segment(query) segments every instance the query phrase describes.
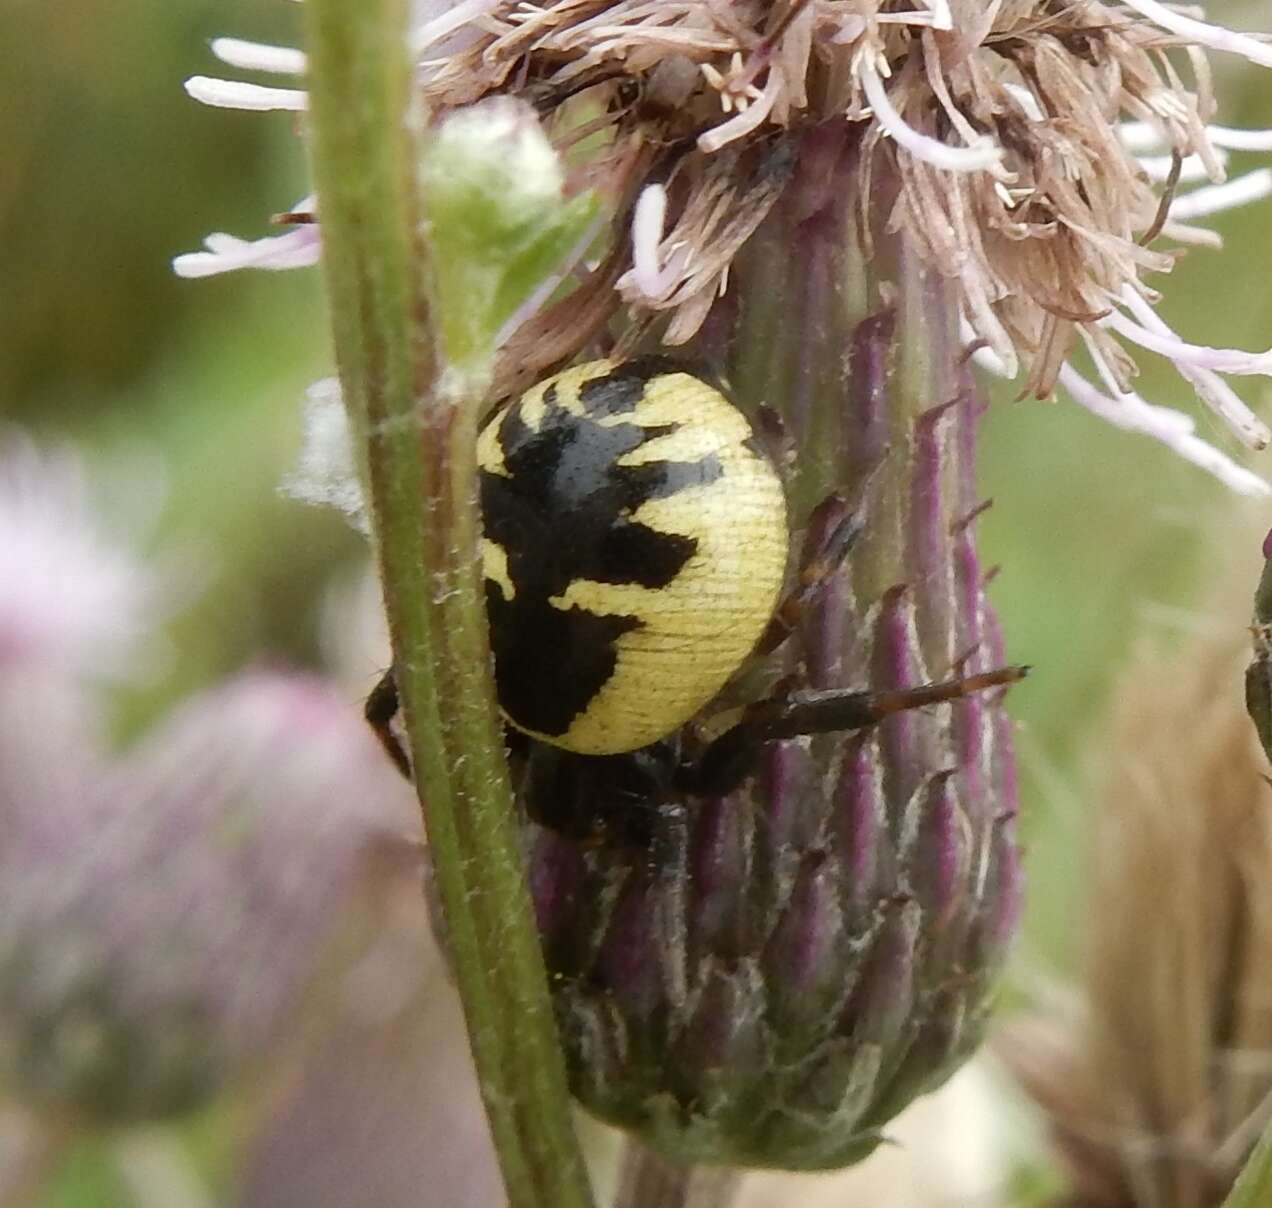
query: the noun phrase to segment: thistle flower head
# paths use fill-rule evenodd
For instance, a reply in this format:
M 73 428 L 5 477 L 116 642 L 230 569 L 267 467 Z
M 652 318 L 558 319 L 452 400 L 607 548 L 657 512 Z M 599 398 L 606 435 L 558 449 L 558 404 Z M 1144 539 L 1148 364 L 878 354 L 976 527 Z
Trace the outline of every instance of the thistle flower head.
M 107 681 L 131 679 L 154 664 L 154 651 L 164 649 L 161 624 L 174 599 L 171 577 L 140 557 L 129 542 L 103 518 L 111 512 L 94 496 L 85 464 L 72 448 L 42 449 L 17 429 L 0 430 L 0 734 L 12 737 L 0 759 L 0 881 L 52 846 L 64 844 L 86 805 L 84 788 L 94 782 L 104 758 L 100 693 Z
M 410 32 L 420 93 L 438 116 L 507 94 L 534 108 L 565 164 L 564 193 L 593 192 L 607 202 L 611 230 L 577 245 L 504 338 L 491 380 L 499 398 L 575 357 L 681 346 L 718 369 L 785 474 L 803 602 L 787 642 L 746 664 L 724 693 L 667 742 L 679 754 L 700 749 L 749 703 L 781 692 L 904 688 L 1000 665 L 1004 655 L 976 547 L 975 437 L 982 409 L 970 365 L 979 360 L 1043 397 L 1058 384 L 1081 404 L 1165 442 L 1242 491 L 1267 491 L 1263 482 L 1194 435 L 1190 419 L 1131 393 L 1132 348 L 1166 356 L 1243 441 L 1259 448 L 1269 435 L 1220 375 L 1267 372 L 1268 355 L 1187 345 L 1157 317 L 1147 275 L 1171 268 L 1180 242 L 1213 240 L 1190 220 L 1231 200 L 1269 192 L 1272 176 L 1252 174 L 1233 193 L 1180 192 L 1199 172 L 1220 189 L 1225 160 L 1203 51 L 1217 48 L 1268 65 L 1268 47 L 1145 0 L 1079 4 L 799 0 L 771 3 L 469 0 L 425 8 Z M 816 1168 L 846 1163 L 872 1150 L 899 1109 L 946 1078 L 978 1041 L 1021 898 L 1010 731 L 999 693 L 980 693 L 855 732 L 769 740 L 740 784 L 715 792 L 650 791 L 662 819 L 651 850 L 586 849 L 528 825 L 528 867 L 573 1091 L 585 1105 L 679 1160 Z M 552 781 L 556 806 L 577 817 L 614 808 L 615 783 L 577 769 Z M 845 513 L 862 518 L 862 536 L 842 563 L 821 556 Z M 242 92 L 244 106 L 304 109 L 303 92 Z M 1102 382 L 1092 386 L 1067 359 L 1081 344 Z M 220 103 L 234 100 L 235 86 L 200 82 L 192 90 Z M 246 250 L 235 261 L 178 260 L 178 271 L 237 266 Z M 525 773 L 523 799 L 535 792 L 533 754 Z
M 242 1068 L 278 1030 L 311 968 L 359 852 L 403 823 L 399 798 L 342 702 L 316 681 L 251 674 L 197 700 L 151 735 L 142 747 L 85 782 L 68 830 L 41 843 L 21 842 L 22 862 L 7 861 L 0 901 L 0 1061 L 7 1085 L 25 1100 L 112 1121 L 159 1116 L 196 1106 Z M 51 758 L 77 735 L 26 736 Z M 8 732 L 1 737 L 7 754 L 22 738 Z
M 513 91 L 536 105 L 563 151 L 582 144 L 573 184 L 600 184 L 618 221 L 612 248 L 565 299 L 533 316 L 509 344 L 503 384 L 518 385 L 577 352 L 623 303 L 635 315 L 662 316 L 661 340 L 678 345 L 694 338 L 717 295 L 727 290 L 730 263 L 783 191 L 784 135 L 822 123 L 843 123 L 858 140 L 851 193 L 839 195 L 846 218 L 855 207 L 865 230 L 905 231 L 925 265 L 957 285 L 961 339 L 984 368 L 1020 382 L 1023 393 L 1046 397 L 1058 387 L 1074 401 L 1122 428 L 1151 435 L 1244 493 L 1264 493 L 1266 485 L 1195 435 L 1190 418 L 1142 399 L 1132 388 L 1137 356 L 1165 356 L 1243 445 L 1261 449 L 1269 436 L 1225 379 L 1272 371 L 1272 353 L 1190 345 L 1158 317 L 1152 275 L 1168 272 L 1187 245 L 1218 246 L 1219 238 L 1196 220 L 1272 193 L 1272 169 L 1258 168 L 1227 180 L 1228 153 L 1272 150 L 1272 132 L 1235 130 L 1213 123 L 1217 109 L 1206 52 L 1235 54 L 1261 67 L 1272 65 L 1271 45 L 1148 0 L 1121 5 L 927 0 L 915 5 L 867 0 L 792 0 L 780 4 L 570 0 L 531 6 L 508 0 L 419 5 L 411 36 L 423 95 L 440 112 Z M 319 230 L 310 224 L 252 244 L 220 234 L 175 265 L 182 274 L 312 263 L 319 254 Z M 188 91 L 211 105 L 304 111 L 305 92 L 196 77 Z M 239 68 L 303 75 L 305 59 L 295 51 L 220 38 L 212 49 Z M 1095 371 L 1095 382 L 1070 361 L 1080 348 Z M 295 207 L 312 218 L 312 198 Z
M 199 1104 L 275 1036 L 318 952 L 351 871 L 370 844 L 407 824 L 402 793 L 339 695 L 313 678 L 253 672 L 195 699 L 128 752 L 116 757 L 105 748 L 99 723 L 103 705 L 89 677 L 155 633 L 148 574 L 123 546 L 103 554 L 94 516 L 81 505 L 80 464 L 67 453 L 51 457 L 17 441 L 0 463 L 0 553 L 7 575 L 0 627 L 24 636 L 0 652 L 0 1074 L 8 1091 L 29 1104 L 109 1122 L 158 1116 Z M 41 590 L 49 595 L 37 627 L 19 624 Z M 112 617 L 78 616 L 88 606 L 119 608 Z M 86 599 L 60 599 L 81 587 Z

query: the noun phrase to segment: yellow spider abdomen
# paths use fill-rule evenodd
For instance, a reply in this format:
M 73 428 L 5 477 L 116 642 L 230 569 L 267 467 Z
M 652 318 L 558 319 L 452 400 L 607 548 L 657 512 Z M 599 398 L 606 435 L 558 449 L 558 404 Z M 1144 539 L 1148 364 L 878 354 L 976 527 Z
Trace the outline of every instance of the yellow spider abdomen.
M 757 445 L 748 421 L 718 389 L 661 357 L 615 364 L 603 360 L 571 369 L 540 383 L 495 415 L 479 438 L 487 602 L 501 709 L 512 725 L 546 742 L 583 754 L 614 754 L 643 747 L 675 731 L 714 697 L 749 655 L 772 617 L 785 574 L 789 540 L 784 495 L 776 470 Z

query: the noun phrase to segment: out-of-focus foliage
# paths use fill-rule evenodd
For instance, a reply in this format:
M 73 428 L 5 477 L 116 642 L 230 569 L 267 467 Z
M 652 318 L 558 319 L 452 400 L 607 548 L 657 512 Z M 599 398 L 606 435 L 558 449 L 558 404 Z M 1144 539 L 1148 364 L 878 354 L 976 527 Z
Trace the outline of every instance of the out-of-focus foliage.
M 251 659 L 314 660 L 314 610 L 331 564 L 361 553 L 359 542 L 336 517 L 280 499 L 275 486 L 299 444 L 298 394 L 325 363 L 325 318 L 315 272 L 249 275 L 195 282 L 176 279 L 169 267 L 172 255 L 196 247 L 211 229 L 266 235 L 265 215 L 288 208 L 306 188 L 303 153 L 287 115 L 258 121 L 197 105 L 181 91 L 184 77 L 217 68 L 207 42 L 226 30 L 267 41 L 295 42 L 299 23 L 291 6 L 234 0 L 154 6 L 131 0 L 109 5 L 74 0 L 53 7 L 27 1 L 5 6 L 0 23 L 6 44 L 24 48 L 0 79 L 0 140 L 8 160 L 0 195 L 0 270 L 6 302 L 0 309 L 0 414 L 41 431 L 71 434 L 97 450 L 102 474 L 140 459 L 168 488 L 159 523 L 190 553 L 202 590 L 174 632 L 175 663 L 158 694 L 135 699 L 122 724 L 135 724 L 171 698 Z
M 133 0 L 106 5 L 80 0 L 54 5 L 18 0 L 0 15 L 6 46 L 17 47 L 0 83 L 0 141 L 6 149 L 5 185 L 0 194 L 0 242 L 8 304 L 0 314 L 0 394 L 13 412 L 29 417 L 53 405 L 82 419 L 99 410 L 111 391 L 133 388 L 177 342 L 243 308 L 243 292 L 230 286 L 197 293 L 170 275 L 167 266 L 172 251 L 196 244 L 210 224 L 253 224 L 272 206 L 281 209 L 299 177 L 300 153 L 282 124 L 234 122 L 187 102 L 180 91 L 180 79 L 207 67 L 207 39 L 226 28 L 253 29 L 263 36 L 286 36 L 296 23 L 286 6 L 205 0 L 157 6 Z
M 1053 1150 L 1073 1187 L 1075 1207 L 1114 1208 L 1143 1204 L 1170 1208 L 1214 1208 L 1232 1186 L 1265 1119 L 1272 1076 L 1260 1056 L 1272 1046 L 1272 1014 L 1266 1009 L 1268 968 L 1272 961 L 1272 905 L 1266 868 L 1272 860 L 1272 812 L 1268 810 L 1267 759 L 1243 706 L 1241 682 L 1251 643 L 1243 625 L 1249 609 L 1248 567 L 1222 556 L 1209 563 L 1215 584 L 1204 596 L 1205 613 L 1173 650 L 1150 637 L 1136 643 L 1135 661 L 1119 675 L 1089 825 L 1092 837 L 1085 873 L 1089 886 L 1080 907 L 1083 964 L 1073 997 L 1006 1020 L 995 1043 L 1022 1085 L 1047 1113 Z M 1243 509 L 1232 509 L 1226 529 L 1241 546 L 1256 547 L 1262 534 Z
M 276 484 L 296 458 L 303 386 L 331 371 L 316 271 L 179 281 L 168 261 L 215 230 L 264 235 L 263 215 L 289 207 L 307 188 L 302 153 L 288 116 L 252 117 L 200 107 L 181 92 L 183 77 L 217 70 L 206 43 L 218 33 L 295 44 L 299 23 L 294 5 L 268 0 L 185 0 L 177 5 L 128 0 L 11 0 L 0 9 L 0 37 L 11 50 L 0 78 L 0 297 L 0 416 L 42 436 L 70 437 L 85 449 L 100 481 L 153 484 L 132 492 L 138 507 L 153 511 L 164 544 L 188 558 L 192 599 L 169 628 L 168 661 L 143 684 L 117 690 L 114 722 L 123 741 L 190 692 L 243 665 L 265 662 L 319 666 L 324 591 L 365 556 L 360 541 L 339 518 L 278 497 Z M 1002 398 L 991 412 L 982 464 L 984 493 L 996 500 L 982 530 L 986 558 L 1003 566 L 994 588 L 1012 657 L 1034 664 L 1035 675 L 1011 697 L 1020 721 L 1031 895 L 1021 966 L 1030 973 L 1044 960 L 1065 968 L 1081 944 L 1070 930 L 1085 844 L 1083 744 L 1096 743 L 1110 685 L 1147 618 L 1168 619 L 1195 600 L 1201 515 L 1231 502 L 1218 484 L 1150 442 L 1113 431 L 1072 407 Z M 1272 344 L 1272 292 L 1267 288 L 1267 206 L 1226 214 L 1217 221 L 1229 253 L 1190 252 L 1168 283 L 1164 317 L 1198 342 L 1257 348 Z M 89 1208 L 126 1202 L 105 1145 L 89 1137 L 73 1147 L 47 1204 Z M 182 1141 L 203 1168 L 229 1187 L 247 1126 L 242 1105 L 227 1102 L 183 1126 Z M 1272 126 L 1272 92 L 1266 75 L 1230 75 L 1233 64 L 1216 59 L 1225 125 Z M 1185 386 L 1145 355 L 1140 389 L 1150 399 L 1186 406 Z M 1215 3 L 1212 18 L 1265 22 L 1260 6 Z M 346 683 L 351 711 L 370 686 L 375 668 L 365 664 Z M 1266 383 L 1252 378 L 1245 392 L 1266 419 L 1272 411 Z M 1258 549 L 1230 555 L 1250 558 L 1252 586 L 1259 569 Z M 1227 439 L 1203 414 L 1202 432 L 1221 443 Z M 1272 457 L 1255 466 L 1272 475 Z

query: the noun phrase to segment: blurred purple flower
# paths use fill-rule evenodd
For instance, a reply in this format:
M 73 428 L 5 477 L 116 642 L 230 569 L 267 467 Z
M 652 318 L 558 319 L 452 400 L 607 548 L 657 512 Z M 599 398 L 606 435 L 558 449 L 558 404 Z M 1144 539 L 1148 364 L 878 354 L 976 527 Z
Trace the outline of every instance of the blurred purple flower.
M 354 871 L 371 844 L 408 832 L 415 821 L 408 794 L 386 767 L 347 699 L 316 678 L 269 672 L 247 673 L 192 700 L 118 759 L 108 754 L 97 730 L 102 703 L 82 681 L 87 672 L 125 666 L 156 620 L 154 577 L 98 532 L 86 504 L 82 469 L 69 453 L 47 458 L 16 439 L 0 460 L 0 772 L 0 1073 L 18 1099 L 104 1120 L 148 1118 L 191 1107 L 230 1080 L 279 1032 L 331 929 Z
M 323 1026 L 308 1031 L 290 1075 L 276 1088 L 268 1117 L 248 1146 L 239 1178 L 238 1208 L 416 1208 L 482 1208 L 500 1202 L 501 1186 L 470 1060 L 458 998 L 446 975 L 422 902 L 420 852 L 396 847 L 380 852 L 358 898 L 360 924 L 353 925 L 361 955 L 332 987 Z

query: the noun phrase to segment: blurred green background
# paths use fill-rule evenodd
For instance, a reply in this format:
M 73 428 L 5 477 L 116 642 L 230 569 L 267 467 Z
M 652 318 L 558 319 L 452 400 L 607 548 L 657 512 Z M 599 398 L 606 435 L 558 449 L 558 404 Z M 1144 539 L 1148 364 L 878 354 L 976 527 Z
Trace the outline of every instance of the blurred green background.
M 178 280 L 168 262 L 216 229 L 250 238 L 269 233 L 267 218 L 307 192 L 303 157 L 288 114 L 256 116 L 204 108 L 185 97 L 180 81 L 195 73 L 220 74 L 207 43 L 217 33 L 296 45 L 299 21 L 296 5 L 245 0 L 144 4 L 139 0 L 9 0 L 0 11 L 0 32 L 11 52 L 0 80 L 0 350 L 0 416 L 46 438 L 73 438 L 103 471 L 138 458 L 159 469 L 168 490 L 151 541 L 198 559 L 204 588 L 173 625 L 173 660 L 160 680 L 129 691 L 118 717 L 121 738 L 141 727 L 166 704 L 246 663 L 316 664 L 321 587 L 364 556 L 360 541 L 335 514 L 297 505 L 276 492 L 300 445 L 300 399 L 307 383 L 331 372 L 324 313 L 316 270 Z M 1119 433 L 1071 405 L 1012 401 L 1005 391 L 991 411 L 983 457 L 984 490 L 996 503 L 981 525 L 987 561 L 1002 565 L 994 589 L 1013 659 L 1033 663 L 1036 674 L 1011 696 L 1019 724 L 1031 896 L 1021 959 L 1029 966 L 1067 968 L 1073 960 L 1072 908 L 1081 888 L 1085 782 L 1112 682 L 1142 633 L 1195 606 L 1210 545 L 1226 540 L 1223 512 L 1237 502 L 1212 479 L 1147 440 Z M 1272 343 L 1268 205 L 1220 216 L 1227 252 L 1191 251 L 1165 285 L 1165 319 L 1197 342 L 1262 348 Z M 1272 126 L 1272 76 L 1215 58 L 1225 125 Z M 1140 391 L 1149 399 L 1194 411 L 1204 434 L 1233 447 L 1172 374 L 1145 354 Z M 90 1154 L 72 1161 L 54 1203 L 80 1206 L 114 1202 Z M 1211 19 L 1272 23 L 1255 5 L 1213 4 Z M 1237 383 L 1266 420 L 1272 413 L 1266 381 Z M 1259 551 L 1243 548 L 1218 553 L 1248 562 L 1253 585 Z M 1234 169 L 1256 166 L 1255 156 L 1237 156 Z M 1272 477 L 1272 456 L 1255 465 Z

